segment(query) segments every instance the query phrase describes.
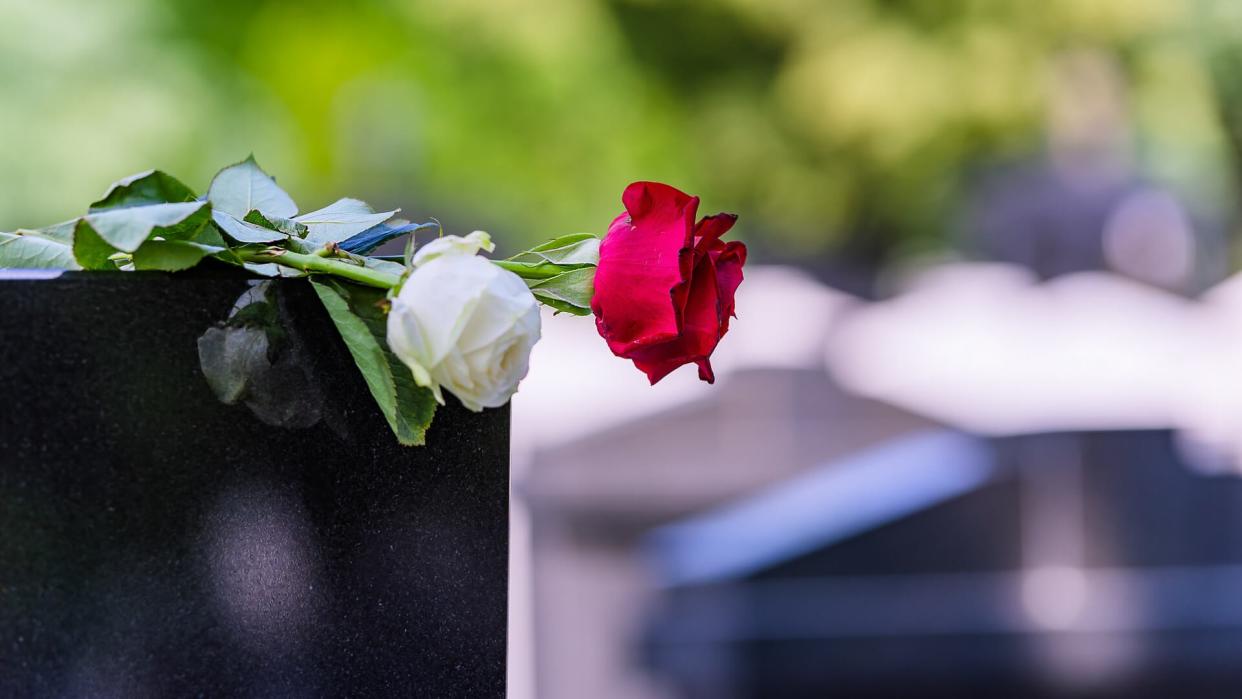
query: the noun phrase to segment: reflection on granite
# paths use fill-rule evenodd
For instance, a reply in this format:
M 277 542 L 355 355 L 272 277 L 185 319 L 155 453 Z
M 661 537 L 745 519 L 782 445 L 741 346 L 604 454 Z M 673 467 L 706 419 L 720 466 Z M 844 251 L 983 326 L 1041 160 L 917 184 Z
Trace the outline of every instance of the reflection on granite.
M 317 378 L 305 356 L 305 346 L 289 316 L 281 294 L 283 286 L 270 281 L 255 281 L 235 302 L 226 319 L 208 328 L 197 342 L 201 371 L 215 394 L 225 404 L 243 403 L 264 423 L 277 427 L 304 428 L 318 423 L 325 413 L 325 402 Z M 338 419 L 331 423 L 338 431 L 343 428 Z
M 423 449 L 398 446 L 311 288 L 299 280 L 277 281 L 261 292 L 243 277 L 209 271 L 181 275 L 69 273 L 55 279 L 0 280 L 0 649 L 0 696 L 377 696 L 498 697 L 504 694 L 507 546 L 508 409 L 472 414 L 454 403 L 442 409 Z M 256 322 L 236 322 L 238 297 L 273 305 L 281 331 Z M 262 393 L 290 375 L 299 389 Z
M 239 643 L 262 655 L 277 656 L 300 652 L 314 634 L 314 621 L 326 604 L 312 528 L 303 506 L 288 494 L 256 483 L 243 485 L 222 494 L 209 515 L 201 546 L 205 575 L 210 584 L 217 612 Z

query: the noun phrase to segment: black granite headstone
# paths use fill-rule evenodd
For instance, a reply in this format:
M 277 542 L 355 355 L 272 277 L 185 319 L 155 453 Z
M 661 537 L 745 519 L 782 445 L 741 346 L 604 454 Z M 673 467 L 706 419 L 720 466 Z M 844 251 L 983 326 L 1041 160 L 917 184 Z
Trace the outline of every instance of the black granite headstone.
M 254 281 L 207 270 L 185 274 L 69 273 L 54 279 L 0 280 L 0 696 L 377 696 L 496 697 L 504 695 L 507 585 L 508 409 L 471 413 L 453 401 L 441 408 L 424 447 L 399 447 L 313 290 L 303 280 L 281 280 L 268 289 L 283 334 L 260 354 L 228 366 L 260 370 L 228 405 L 219 400 L 202 371 L 222 345 L 220 324 Z

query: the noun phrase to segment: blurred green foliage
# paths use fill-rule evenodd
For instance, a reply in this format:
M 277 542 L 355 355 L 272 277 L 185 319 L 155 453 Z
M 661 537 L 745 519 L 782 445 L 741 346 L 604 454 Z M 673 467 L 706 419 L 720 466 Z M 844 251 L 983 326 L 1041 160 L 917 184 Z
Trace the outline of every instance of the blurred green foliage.
M 419 219 L 438 215 L 456 232 L 486 228 L 508 249 L 575 230 L 601 232 L 618 209 L 621 189 L 634 178 L 664 180 L 704 197 L 704 209 L 742 212 L 739 233 L 769 260 L 848 250 L 868 259 L 933 249 L 947 241 L 966 172 L 976 163 L 1037 153 L 1042 145 L 1049 57 L 1074 46 L 1100 47 L 1116 55 L 1126 72 L 1144 170 L 1189 196 L 1219 207 L 1234 195 L 1227 106 L 1242 84 L 1232 80 L 1242 3 L 1169 0 L 316 0 L 288 3 L 271 0 L 0 0 L 0 231 L 65 219 L 120 176 L 158 165 L 202 190 L 211 172 L 252 152 L 308 208 L 350 194 Z

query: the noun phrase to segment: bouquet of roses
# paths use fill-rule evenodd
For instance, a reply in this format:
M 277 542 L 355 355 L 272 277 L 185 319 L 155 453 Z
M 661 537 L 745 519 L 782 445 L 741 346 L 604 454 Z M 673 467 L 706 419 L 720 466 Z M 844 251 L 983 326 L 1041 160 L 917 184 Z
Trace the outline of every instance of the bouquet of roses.
M 622 200 L 626 210 L 612 222 L 602 239 L 586 232 L 559 237 L 501 261 L 479 256 L 495 247 L 486 232 L 444 236 L 437 222 L 417 224 L 396 217 L 397 211 L 377 212 L 360 200 L 347 198 L 302 215 L 291 197 L 251 158 L 218 172 L 203 197 L 162 171 L 147 171 L 116 182 L 82 217 L 44 228 L 0 233 L 0 267 L 100 271 L 185 270 L 207 259 L 237 265 L 263 277 L 307 277 L 334 322 L 390 426 L 402 444 L 420 444 L 446 389 L 472 411 L 506 404 L 527 372 L 530 352 L 541 333 L 540 303 L 562 313 L 595 316 L 597 329 L 615 355 L 632 360 L 653 384 L 681 365 L 695 363 L 703 381 L 715 381 L 709 359 L 729 325 L 747 253 L 743 243 L 721 241 L 737 217 L 723 213 L 696 220 L 698 199 L 666 185 L 639 181 L 626 188 Z M 405 237 L 403 256 L 371 255 L 381 245 Z M 419 245 L 417 234 L 431 232 L 437 236 Z

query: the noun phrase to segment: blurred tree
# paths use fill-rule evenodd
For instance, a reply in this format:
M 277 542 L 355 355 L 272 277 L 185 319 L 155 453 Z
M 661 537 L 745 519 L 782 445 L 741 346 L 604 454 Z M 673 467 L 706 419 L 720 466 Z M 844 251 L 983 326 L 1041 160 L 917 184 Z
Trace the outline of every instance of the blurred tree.
M 980 162 L 1037 155 L 1042 149 L 1047 58 L 1071 45 L 1096 47 L 1117 55 L 1127 75 L 1143 169 L 1192 198 L 1217 205 L 1233 196 L 1230 157 L 1214 85 L 1202 59 L 1203 5 L 1175 0 L 1050 0 L 1038 3 L 979 0 L 322 0 L 294 3 L 273 0 L 123 0 L 105 5 L 81 0 L 0 0 L 0 138 L 0 230 L 66 218 L 116 177 L 157 164 L 203 186 L 213 170 L 252 151 L 308 207 L 348 193 L 419 216 L 441 216 L 453 229 L 488 228 L 510 247 L 556 233 L 604 229 L 625 183 L 638 178 L 665 180 L 703 196 L 705 209 L 742 211 L 741 232 L 764 259 L 806 260 L 844 256 L 865 267 L 947 245 L 967 174 Z M 1238 50 L 1238 23 L 1211 26 L 1212 46 Z M 1235 86 L 1219 69 L 1217 85 Z

